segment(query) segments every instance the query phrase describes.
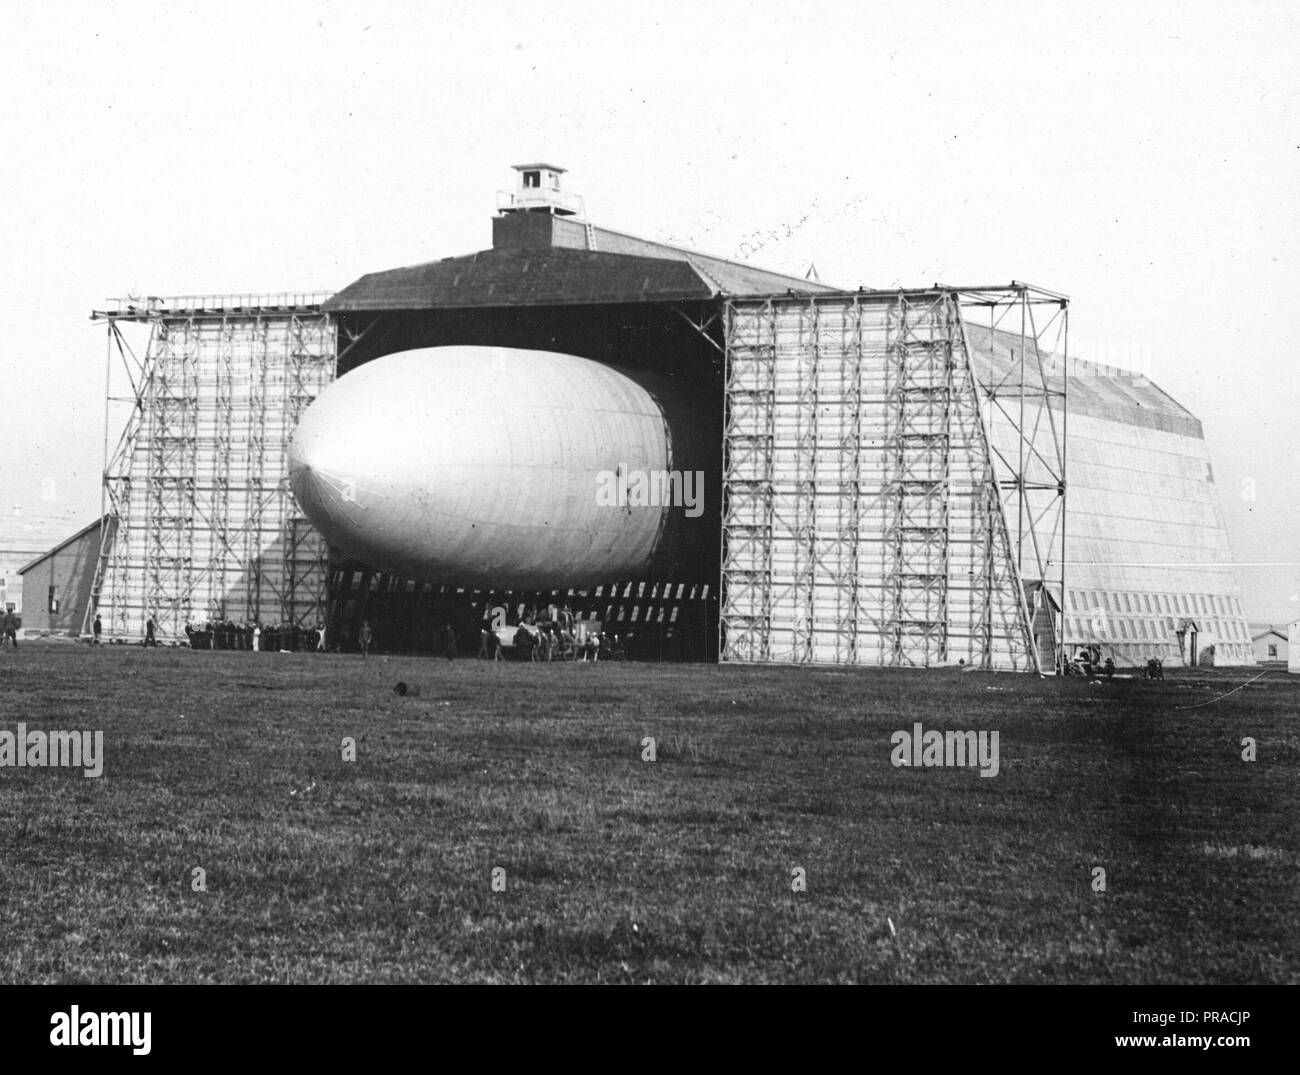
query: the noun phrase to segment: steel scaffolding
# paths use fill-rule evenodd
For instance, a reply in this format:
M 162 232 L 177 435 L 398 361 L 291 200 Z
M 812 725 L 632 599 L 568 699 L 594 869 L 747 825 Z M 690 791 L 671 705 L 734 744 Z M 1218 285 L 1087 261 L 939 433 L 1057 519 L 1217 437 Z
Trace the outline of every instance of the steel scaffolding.
M 1068 385 L 1069 379 L 1068 331 L 1069 297 L 1015 280 L 1008 286 L 953 288 L 960 308 L 963 343 L 978 376 L 986 436 L 1003 515 L 1011 532 L 1017 575 L 1021 582 L 1038 665 L 1045 672 L 1063 668 L 1064 643 L 1059 614 L 1065 604 Z
M 1040 435 L 1059 415 L 1029 415 L 1030 404 L 1049 411 L 1061 391 L 1030 392 L 1027 374 L 1012 378 L 1025 403 L 1008 408 L 1003 382 L 988 371 L 998 364 L 972 350 L 962 311 L 1004 297 L 1004 291 L 937 288 L 911 292 L 778 297 L 727 302 L 721 653 L 723 660 L 931 666 L 963 662 L 972 667 L 1051 671 L 1059 632 L 1039 619 L 1060 597 L 1040 598 L 1048 570 L 1063 570 L 1061 556 L 1045 556 L 1044 526 L 1063 536 L 1064 443 Z M 1061 461 L 1055 516 L 1031 498 L 1046 486 L 1032 462 L 1038 454 Z M 1038 352 L 1025 336 L 1016 354 L 1021 367 Z M 1009 294 L 1028 304 L 1035 295 L 1013 284 Z M 1021 421 L 992 422 L 986 407 Z
M 104 485 L 111 526 L 105 528 L 84 631 L 98 611 L 108 638 L 140 639 L 151 615 L 160 641 L 183 639 L 186 623 L 208 620 L 290 624 L 309 627 L 324 620 L 327 548 L 299 510 L 287 486 L 287 448 L 301 412 L 335 376 L 335 326 L 319 307 L 326 295 L 298 294 L 269 296 L 186 297 L 181 299 L 118 300 L 92 316 L 107 322 L 110 356 L 117 355 L 131 385 L 132 412 L 115 450 L 105 462 Z M 151 332 L 144 360 L 137 359 L 120 331 L 119 322 L 145 323 Z

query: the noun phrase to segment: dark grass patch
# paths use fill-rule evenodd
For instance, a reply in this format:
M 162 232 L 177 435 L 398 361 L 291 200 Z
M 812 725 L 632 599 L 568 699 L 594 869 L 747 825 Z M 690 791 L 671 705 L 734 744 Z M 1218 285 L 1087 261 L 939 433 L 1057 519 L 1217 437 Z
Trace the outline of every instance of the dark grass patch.
M 0 661 L 4 706 L 0 726 L 104 730 L 106 760 L 101 780 L 55 770 L 0 770 L 0 981 L 221 982 L 1293 982 L 1300 978 L 1296 777 L 1300 756 L 1300 688 L 1281 672 L 1195 710 L 1255 673 L 1229 670 L 1104 683 L 951 672 L 620 665 L 489 665 L 485 663 L 28 645 Z M 893 768 L 889 735 L 919 722 L 929 729 L 999 730 L 1001 771 Z M 1259 740 L 1257 762 L 1240 760 L 1243 735 Z M 1107 893 L 1091 891 L 1092 867 L 1107 869 Z M 343 736 L 357 740 L 356 763 L 340 760 Z M 657 762 L 640 761 L 644 736 L 656 738 Z M 207 893 L 191 891 L 193 867 L 207 870 Z M 806 869 L 807 892 L 790 891 L 793 867 Z M 492 868 L 506 870 L 506 891 L 491 891 Z M 397 681 L 420 686 L 420 696 L 394 696 Z

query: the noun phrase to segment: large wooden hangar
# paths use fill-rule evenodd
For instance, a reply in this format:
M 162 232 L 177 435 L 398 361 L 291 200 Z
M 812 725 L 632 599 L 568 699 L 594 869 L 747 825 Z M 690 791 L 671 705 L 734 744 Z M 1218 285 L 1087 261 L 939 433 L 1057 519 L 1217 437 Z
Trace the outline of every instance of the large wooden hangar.
M 352 636 L 364 617 L 392 650 L 427 651 L 444 622 L 475 638 L 482 617 L 543 616 L 560 607 L 641 640 L 642 655 L 741 662 L 985 668 L 1053 673 L 1078 647 L 1095 646 L 1122 666 L 1162 660 L 1251 664 L 1251 645 L 1201 423 L 1145 376 L 1070 358 L 1067 297 L 1026 283 L 845 290 L 617 232 L 591 223 L 553 165 L 518 165 L 518 189 L 500 199 L 489 250 L 366 275 L 336 294 L 123 299 L 98 312 L 131 380 L 136 408 L 104 470 L 109 507 L 84 605 L 83 634 L 99 612 L 107 638 L 140 639 L 151 616 L 161 640 L 185 640 L 187 623 L 259 623 Z M 150 342 L 138 361 L 121 339 L 124 321 L 147 324 Z

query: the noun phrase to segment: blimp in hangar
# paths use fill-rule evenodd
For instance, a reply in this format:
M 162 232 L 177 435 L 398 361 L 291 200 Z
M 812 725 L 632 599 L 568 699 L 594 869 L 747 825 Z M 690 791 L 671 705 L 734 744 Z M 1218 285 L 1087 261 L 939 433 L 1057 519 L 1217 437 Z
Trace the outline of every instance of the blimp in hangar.
M 562 606 L 633 639 L 650 655 L 715 660 L 717 647 L 724 332 L 720 303 L 728 297 L 828 293 L 833 288 L 603 228 L 586 221 L 581 199 L 560 188 L 563 169 L 549 164 L 516 165 L 517 190 L 499 193 L 490 250 L 362 276 L 323 305 L 338 327 L 338 377 L 303 414 L 289 450 L 289 481 L 295 500 L 332 547 L 329 620 L 346 632 L 364 615 L 393 648 L 425 649 L 446 621 L 470 639 L 490 609 L 514 623 L 523 610 Z

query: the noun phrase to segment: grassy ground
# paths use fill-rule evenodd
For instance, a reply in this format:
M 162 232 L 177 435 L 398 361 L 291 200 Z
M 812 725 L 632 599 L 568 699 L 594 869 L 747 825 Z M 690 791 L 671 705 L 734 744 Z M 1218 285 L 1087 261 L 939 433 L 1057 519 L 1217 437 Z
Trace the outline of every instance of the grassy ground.
M 107 762 L 100 780 L 59 769 L 0 769 L 0 982 L 193 982 L 514 981 L 647 982 L 1295 982 L 1300 979 L 1297 813 L 1300 679 L 1276 672 L 1225 698 L 1190 710 L 1256 674 L 1229 670 L 1099 684 L 1008 675 L 620 664 L 544 665 L 107 648 L 48 643 L 0 653 L 0 728 L 103 729 Z M 931 728 L 999 730 L 1001 774 L 990 780 L 971 770 L 893 768 L 889 735 L 918 721 Z M 657 738 L 658 761 L 641 761 L 641 737 Z M 1242 736 L 1258 739 L 1258 761 L 1242 761 Z M 357 761 L 341 760 L 342 737 L 357 739 Z M 420 686 L 420 697 L 395 697 L 397 680 Z M 1091 890 L 1093 866 L 1107 870 L 1105 893 Z M 807 892 L 791 891 L 793 868 L 806 870 Z M 207 892 L 192 891 L 192 868 L 205 869 Z M 505 891 L 492 891 L 493 868 L 505 869 Z

